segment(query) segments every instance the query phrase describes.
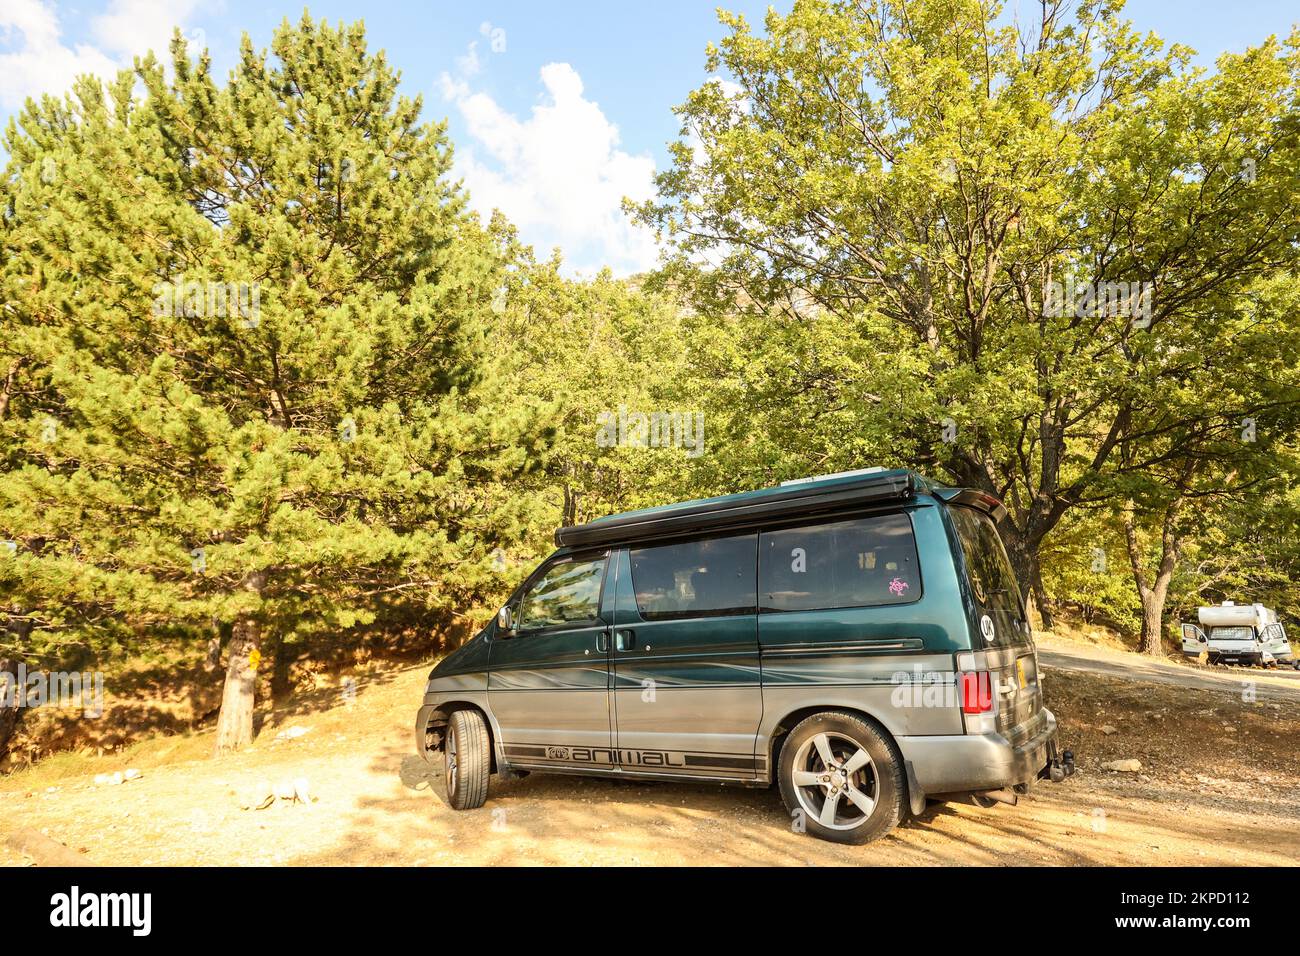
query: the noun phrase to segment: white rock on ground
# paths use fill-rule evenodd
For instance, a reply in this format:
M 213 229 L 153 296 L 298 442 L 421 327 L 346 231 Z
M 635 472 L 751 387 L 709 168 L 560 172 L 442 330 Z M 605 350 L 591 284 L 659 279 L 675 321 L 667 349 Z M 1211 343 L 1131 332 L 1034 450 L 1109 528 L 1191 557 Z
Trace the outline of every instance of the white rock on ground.
M 1123 759 L 1105 762 L 1101 765 L 1104 770 L 1119 772 L 1135 773 L 1141 771 L 1142 767 L 1140 761 L 1133 759 Z

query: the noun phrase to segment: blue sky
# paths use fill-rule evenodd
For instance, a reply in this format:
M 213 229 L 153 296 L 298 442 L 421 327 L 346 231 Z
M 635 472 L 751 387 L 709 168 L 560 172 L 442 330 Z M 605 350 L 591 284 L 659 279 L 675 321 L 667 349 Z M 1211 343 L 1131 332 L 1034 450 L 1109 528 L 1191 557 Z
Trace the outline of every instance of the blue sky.
M 651 175 L 667 163 L 665 146 L 678 132 L 671 107 L 702 82 L 704 46 L 723 35 L 710 0 L 494 2 L 379 2 L 311 2 L 311 14 L 334 21 L 364 19 L 372 47 L 383 48 L 402 73 L 405 91 L 423 93 L 429 118 L 448 117 L 458 156 L 458 173 L 464 177 L 478 206 L 500 206 L 542 254 L 559 244 L 572 270 L 588 273 L 605 263 L 621 274 L 649 267 L 655 255 L 649 237 L 628 225 L 617 208 L 622 195 L 648 196 Z M 282 18 L 298 19 L 304 3 L 275 0 L 0 0 L 0 116 L 12 113 L 29 93 L 62 91 L 76 71 L 108 72 L 142 49 L 164 45 L 173 24 L 209 47 L 220 75 L 231 65 L 242 31 L 263 47 Z M 1124 14 L 1144 28 L 1197 49 L 1207 65 L 1222 51 L 1241 49 L 1273 33 L 1285 35 L 1300 16 L 1295 0 L 1130 0 Z M 769 3 L 726 0 L 720 4 L 759 23 Z M 774 4 L 784 12 L 790 0 Z

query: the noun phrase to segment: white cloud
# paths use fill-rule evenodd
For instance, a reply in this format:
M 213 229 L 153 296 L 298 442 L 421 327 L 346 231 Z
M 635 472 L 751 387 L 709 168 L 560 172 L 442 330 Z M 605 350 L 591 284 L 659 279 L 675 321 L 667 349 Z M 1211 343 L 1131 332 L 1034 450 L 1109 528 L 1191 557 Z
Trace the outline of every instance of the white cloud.
M 477 42 L 470 42 L 465 55 L 456 59 L 456 66 L 459 74 L 466 77 L 475 75 L 481 72 L 482 67 L 477 50 Z
M 44 92 L 58 94 L 67 90 L 76 76 L 87 72 L 110 77 L 115 69 L 114 62 L 101 51 L 90 45 L 65 46 L 60 39 L 60 28 L 54 11 L 39 0 L 6 0 L 0 7 L 0 43 L 13 51 L 0 53 L 0 104 L 7 109 L 19 109 L 27 96 L 37 96 Z
M 174 27 L 183 25 L 197 5 L 196 0 L 111 0 L 105 13 L 93 18 L 91 25 L 93 34 L 103 48 L 128 59 L 151 49 L 162 59 L 166 59 Z
M 42 92 L 60 96 L 68 90 L 77 76 L 88 72 L 109 80 L 121 68 L 130 65 L 133 56 L 152 48 L 165 58 L 173 25 L 183 25 L 197 4 L 194 0 L 110 0 L 104 12 L 90 19 L 90 33 L 96 43 L 66 43 L 53 3 L 42 0 L 3 0 L 0 6 L 0 105 L 8 110 L 17 110 L 28 96 L 39 97 Z
M 568 269 L 589 275 L 607 264 L 618 276 L 646 270 L 657 262 L 657 249 L 650 231 L 632 225 L 620 207 L 625 196 L 640 201 L 653 196 L 654 159 L 649 155 L 632 155 L 620 149 L 619 131 L 595 102 L 586 98 L 580 75 L 567 63 L 549 63 L 539 71 L 544 93 L 528 118 L 520 118 L 505 111 L 488 93 L 472 91 L 466 79 L 441 75 L 442 94 L 460 110 L 470 141 L 457 143 L 457 175 L 464 178 L 474 206 L 485 214 L 498 207 L 519 228 L 521 237 L 545 257 L 555 245 L 562 249 Z

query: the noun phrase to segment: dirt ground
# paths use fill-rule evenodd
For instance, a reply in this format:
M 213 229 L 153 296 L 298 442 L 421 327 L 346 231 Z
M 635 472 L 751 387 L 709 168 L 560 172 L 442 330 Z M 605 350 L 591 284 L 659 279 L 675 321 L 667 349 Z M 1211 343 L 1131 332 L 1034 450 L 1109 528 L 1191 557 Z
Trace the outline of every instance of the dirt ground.
M 443 800 L 441 772 L 413 756 L 410 726 L 428 667 L 389 672 L 362 684 L 353 702 L 310 694 L 269 715 L 251 752 L 209 760 L 210 734 L 198 734 L 134 752 L 43 764 L 0 780 L 0 864 L 55 863 L 64 846 L 90 865 L 353 865 L 494 864 L 549 865 L 653 864 L 1032 865 L 1296 865 L 1300 802 L 1300 683 L 1281 673 L 1158 665 L 1153 674 L 1132 654 L 1129 667 L 1116 667 L 1115 652 L 1072 646 L 1044 646 L 1046 697 L 1060 720 L 1062 743 L 1076 752 L 1080 772 L 1061 785 L 1042 784 L 1016 807 L 984 809 L 962 804 L 935 805 L 882 840 L 863 847 L 837 846 L 794 833 L 776 791 L 536 775 L 509 783 L 493 777 L 487 806 L 457 814 Z M 279 800 L 265 809 L 240 809 L 248 792 L 303 777 L 315 799 L 309 805 Z M 95 785 L 93 776 L 135 767 L 142 776 L 118 785 Z M 1141 760 L 1141 773 L 1102 771 L 1101 763 L 1122 758 Z M 295 739 L 275 739 L 288 727 L 308 728 Z

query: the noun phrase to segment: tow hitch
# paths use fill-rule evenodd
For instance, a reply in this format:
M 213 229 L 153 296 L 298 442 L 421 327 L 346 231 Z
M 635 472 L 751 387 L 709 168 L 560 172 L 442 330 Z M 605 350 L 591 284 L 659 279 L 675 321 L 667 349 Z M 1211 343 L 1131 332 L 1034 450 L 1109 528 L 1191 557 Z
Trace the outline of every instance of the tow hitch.
M 1075 772 L 1075 761 L 1073 752 L 1069 749 L 1057 753 L 1053 747 L 1046 770 L 1048 776 L 1053 783 L 1059 783 Z

